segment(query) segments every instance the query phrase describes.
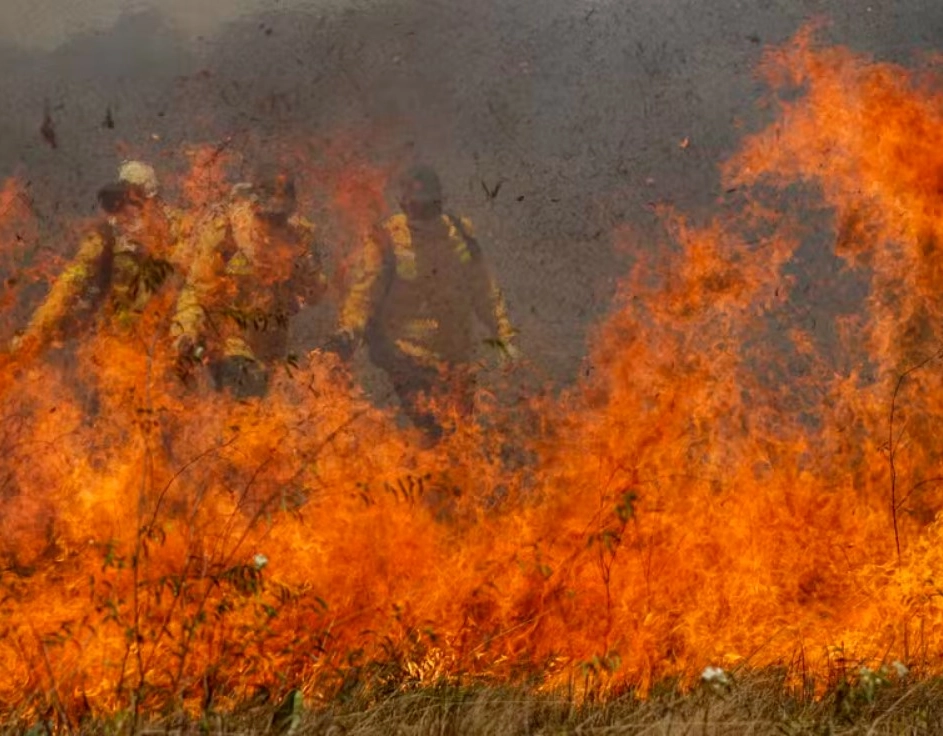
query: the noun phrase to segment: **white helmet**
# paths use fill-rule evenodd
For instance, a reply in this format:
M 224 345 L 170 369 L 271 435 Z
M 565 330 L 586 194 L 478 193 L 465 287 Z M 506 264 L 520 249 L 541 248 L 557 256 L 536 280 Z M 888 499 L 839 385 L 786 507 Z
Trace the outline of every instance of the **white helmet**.
M 156 195 L 158 191 L 158 181 L 156 173 L 153 167 L 146 163 L 136 160 L 126 160 L 120 166 L 118 172 L 118 177 L 119 181 L 134 185 L 141 187 L 147 197 L 152 197 Z

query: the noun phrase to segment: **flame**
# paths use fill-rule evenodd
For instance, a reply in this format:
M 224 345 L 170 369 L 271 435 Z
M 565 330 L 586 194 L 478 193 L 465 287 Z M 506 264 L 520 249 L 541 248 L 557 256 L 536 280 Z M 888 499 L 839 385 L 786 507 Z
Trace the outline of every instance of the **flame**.
M 320 350 L 276 374 L 267 397 L 245 401 L 179 383 L 166 333 L 173 291 L 150 301 L 131 338 L 102 324 L 82 337 L 69 361 L 37 356 L 0 365 L 6 389 L 0 396 L 0 561 L 0 709 L 56 713 L 67 720 L 137 704 L 144 709 L 232 704 L 260 689 L 296 686 L 326 698 L 354 680 L 387 689 L 468 676 L 507 681 L 536 676 L 546 689 L 575 682 L 603 693 L 647 691 L 666 677 L 691 683 L 704 666 L 784 668 L 792 680 L 822 689 L 855 664 L 897 659 L 927 675 L 943 671 L 943 607 L 938 584 L 943 536 L 939 520 L 940 325 L 941 79 L 817 44 L 809 29 L 767 55 L 763 67 L 777 116 L 723 166 L 724 186 L 738 189 L 737 208 L 702 225 L 663 209 L 664 243 L 641 245 L 609 318 L 594 332 L 590 377 L 560 395 L 536 394 L 521 403 L 503 403 L 500 375 L 479 392 L 479 421 L 468 421 L 436 401 L 453 431 L 432 449 L 372 401 L 346 367 Z M 382 212 L 386 171 L 364 166 L 319 170 L 302 201 L 321 201 L 340 262 Z M 810 239 L 846 265 L 833 279 L 864 278 L 868 288 L 855 315 L 835 315 L 834 346 L 789 319 L 802 295 L 792 265 Z M 194 230 L 223 194 L 226 170 L 218 155 L 202 148 L 182 186 Z M 0 192 L 4 270 L 18 258 L 8 234 L 17 183 Z M 825 247 L 810 224 L 818 216 L 832 222 Z

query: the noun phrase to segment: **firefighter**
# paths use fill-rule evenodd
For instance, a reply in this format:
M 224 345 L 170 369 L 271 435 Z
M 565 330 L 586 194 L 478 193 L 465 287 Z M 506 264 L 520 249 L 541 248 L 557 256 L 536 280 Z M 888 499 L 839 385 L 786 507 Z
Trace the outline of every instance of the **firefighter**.
M 105 216 L 97 226 L 84 237 L 74 260 L 57 279 L 41 306 L 37 309 L 24 332 L 14 339 L 13 348 L 19 351 L 26 346 L 41 347 L 67 332 L 70 326 L 81 327 L 96 318 L 110 317 L 110 324 L 119 328 L 130 326 L 170 275 L 180 267 L 181 250 L 178 246 L 182 238 L 180 217 L 159 198 L 157 175 L 151 165 L 138 161 L 126 161 L 119 168 L 117 181 L 102 187 L 98 193 L 98 203 Z
M 313 225 L 298 214 L 294 179 L 285 170 L 264 168 L 253 183 L 235 185 L 229 203 L 205 225 L 197 243 L 197 255 L 177 307 L 174 330 L 182 370 L 185 375 L 193 364 L 208 363 L 216 390 L 229 389 L 238 399 L 266 394 L 273 364 L 288 357 L 289 320 L 307 303 L 315 303 L 326 287 Z
M 471 366 L 475 351 L 475 319 L 490 333 L 488 342 L 499 348 L 504 357 L 515 357 L 514 334 L 503 297 L 467 219 L 444 212 L 441 183 L 435 171 L 426 165 L 412 168 L 401 181 L 400 213 L 386 220 L 365 243 L 355 280 L 341 311 L 341 329 L 328 346 L 346 359 L 361 342 L 366 343 L 371 361 L 387 373 L 405 414 L 434 441 L 442 436 L 442 429 L 433 414 L 422 406 L 423 397 L 442 393 L 449 385 L 462 413 L 471 413 L 474 384 Z

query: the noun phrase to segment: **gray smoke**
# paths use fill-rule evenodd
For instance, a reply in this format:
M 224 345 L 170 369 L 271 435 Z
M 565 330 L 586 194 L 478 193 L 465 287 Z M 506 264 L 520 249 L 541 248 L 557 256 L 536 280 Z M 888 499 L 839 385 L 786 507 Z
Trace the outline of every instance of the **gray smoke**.
M 765 45 L 785 42 L 810 17 L 831 19 L 821 39 L 905 63 L 917 52 L 938 49 L 943 36 L 943 5 L 915 0 L 896 2 L 685 0 L 464 0 L 316 3 L 282 0 L 174 0 L 151 5 L 110 0 L 6 0 L 0 8 L 0 174 L 25 171 L 41 216 L 51 222 L 94 212 L 96 187 L 113 175 L 119 141 L 151 149 L 157 159 L 181 143 L 248 131 L 258 147 L 288 131 L 315 134 L 373 130 L 363 153 L 381 162 L 414 155 L 439 165 L 452 208 L 471 216 L 502 278 L 525 351 L 555 379 L 568 380 L 577 372 L 588 327 L 604 313 L 626 262 L 612 250 L 612 229 L 627 222 L 644 238 L 656 228 L 647 203 L 666 200 L 696 217 L 710 214 L 721 192 L 716 167 L 763 118 L 755 103 L 762 89 L 752 73 Z M 54 126 L 57 148 L 50 147 L 39 132 L 46 111 Z M 806 298 L 826 304 L 829 296 L 813 291 Z

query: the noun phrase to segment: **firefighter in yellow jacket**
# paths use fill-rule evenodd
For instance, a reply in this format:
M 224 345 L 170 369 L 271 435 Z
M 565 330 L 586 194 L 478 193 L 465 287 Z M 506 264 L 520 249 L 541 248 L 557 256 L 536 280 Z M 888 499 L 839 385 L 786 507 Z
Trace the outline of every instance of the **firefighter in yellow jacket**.
M 206 361 L 217 390 L 228 389 L 239 398 L 266 394 L 271 366 L 288 355 L 289 321 L 305 303 L 314 303 L 323 293 L 325 283 L 313 225 L 296 213 L 296 193 L 293 178 L 284 170 L 269 168 L 262 171 L 253 183 L 237 185 L 229 202 L 206 221 L 197 238 L 195 260 L 177 306 L 174 331 L 183 370 Z
M 348 354 L 363 340 L 367 345 L 371 361 L 387 373 L 404 411 L 414 424 L 436 439 L 443 432 L 435 417 L 421 406 L 422 397 L 447 392 L 458 398 L 461 411 L 470 412 L 473 398 L 473 384 L 469 369 L 475 350 L 475 320 L 482 324 L 488 332 L 488 341 L 506 357 L 517 354 L 511 341 L 514 334 L 503 296 L 487 264 L 468 220 L 444 212 L 440 180 L 434 170 L 423 165 L 411 169 L 403 179 L 400 203 L 403 212 L 387 219 L 364 245 L 361 264 L 341 313 L 341 330 L 330 346 L 342 355 Z
M 158 197 L 158 182 L 153 167 L 138 161 L 126 161 L 119 168 L 117 181 L 102 188 L 98 193 L 99 204 L 106 216 L 82 241 L 74 260 L 57 279 L 44 301 L 34 314 L 25 331 L 14 340 L 13 349 L 39 348 L 61 335 L 88 324 L 95 319 L 108 318 L 112 327 L 129 327 L 170 275 L 181 267 L 181 217 Z

